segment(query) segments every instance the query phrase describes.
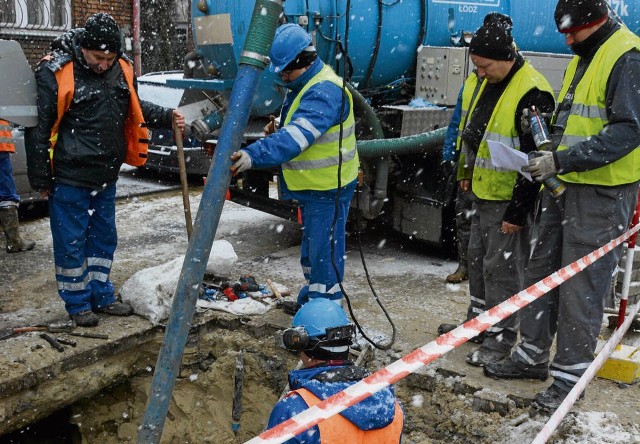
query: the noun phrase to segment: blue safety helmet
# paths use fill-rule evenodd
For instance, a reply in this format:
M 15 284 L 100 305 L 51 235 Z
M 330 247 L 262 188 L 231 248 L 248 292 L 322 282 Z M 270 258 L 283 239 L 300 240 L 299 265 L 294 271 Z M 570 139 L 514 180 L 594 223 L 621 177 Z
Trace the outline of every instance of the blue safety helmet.
M 292 321 L 292 327 L 300 327 L 305 329 L 310 339 L 324 338 L 327 334 L 327 329 L 332 329 L 352 325 L 343 309 L 337 303 L 325 298 L 315 298 L 301 306 Z
M 291 62 L 306 48 L 311 44 L 312 38 L 305 30 L 298 25 L 289 23 L 282 25 L 276 29 L 274 40 L 271 47 L 270 54 L 270 60 L 269 71 L 276 73 L 280 73 Z

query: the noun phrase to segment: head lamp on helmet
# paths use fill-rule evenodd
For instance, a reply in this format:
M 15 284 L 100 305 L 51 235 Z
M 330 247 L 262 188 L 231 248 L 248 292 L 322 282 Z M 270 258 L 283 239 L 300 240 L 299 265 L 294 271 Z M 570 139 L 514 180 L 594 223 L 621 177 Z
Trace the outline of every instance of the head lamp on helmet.
M 339 355 L 346 355 L 355 335 L 355 327 L 349 320 L 343 309 L 336 303 L 324 298 L 316 298 L 303 305 L 297 312 L 292 321 L 292 327 L 284 331 L 283 342 L 286 348 L 292 351 L 305 351 L 308 355 L 322 359 L 330 359 Z
M 302 28 L 295 24 L 284 24 L 276 29 L 274 40 L 271 47 L 270 54 L 270 63 L 269 68 L 271 72 L 279 73 L 285 70 L 290 63 L 295 61 L 298 57 L 304 51 L 310 47 L 311 51 L 315 52 L 315 48 L 311 44 L 311 36 Z

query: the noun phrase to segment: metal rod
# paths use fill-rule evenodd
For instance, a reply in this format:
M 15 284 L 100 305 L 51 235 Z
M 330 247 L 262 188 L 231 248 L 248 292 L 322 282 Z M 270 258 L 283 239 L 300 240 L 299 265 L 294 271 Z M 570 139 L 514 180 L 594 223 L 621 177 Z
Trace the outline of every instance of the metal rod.
M 627 302 L 629 294 L 631 278 L 633 268 L 635 248 L 637 235 L 637 232 L 631 236 L 627 242 L 627 247 L 625 264 L 619 310 L 617 324 L 616 328 L 620 328 L 624 321 L 627 307 Z M 631 229 L 639 223 L 640 211 L 640 199 L 635 208 L 630 227 Z M 640 197 L 640 190 L 639 192 L 639 199 Z
M 243 386 L 244 364 L 243 351 L 241 351 L 236 355 L 234 377 L 234 390 L 232 402 L 232 432 L 237 433 L 240 426 L 240 420 L 242 413 L 242 400 Z
M 179 173 L 182 191 L 184 214 L 188 239 L 191 239 L 193 228 L 190 206 L 187 176 L 182 132 L 175 122 L 173 127 L 174 131 L 174 135 L 177 149 L 177 153 L 179 169 Z
M 164 339 L 158 358 L 150 389 L 149 400 L 137 440 L 138 444 L 159 443 L 187 338 L 198 295 L 221 214 L 231 177 L 231 154 L 241 147 L 255 92 L 265 65 L 256 60 L 248 60 L 246 56 L 241 59 L 229 101 L 228 111 L 222 126 L 218 143 L 202 195 L 195 223 L 173 300 L 171 314 L 166 327 Z M 262 35 L 262 43 L 250 52 L 264 55 L 262 63 L 266 60 L 282 8 L 281 0 L 256 0 L 248 35 Z M 245 49 L 250 42 L 247 38 Z

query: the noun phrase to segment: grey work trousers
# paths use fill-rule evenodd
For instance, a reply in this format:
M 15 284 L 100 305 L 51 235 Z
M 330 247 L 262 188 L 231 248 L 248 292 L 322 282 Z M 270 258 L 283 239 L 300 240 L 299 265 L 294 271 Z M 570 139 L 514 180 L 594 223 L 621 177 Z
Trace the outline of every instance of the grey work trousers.
M 620 248 L 617 248 L 562 284 L 557 288 L 520 310 L 520 327 L 521 341 L 512 356 L 515 360 L 525 364 L 534 365 L 548 362 L 553 339 L 557 332 L 557 350 L 550 368 L 555 385 L 567 391 L 571 389 L 593 360 L 597 339 L 603 320 L 605 298 L 620 255 Z M 638 183 L 613 187 L 583 185 L 567 183 L 565 193 L 556 199 L 548 191 L 544 191 L 538 238 L 526 271 L 525 282 L 531 285 L 609 242 L 627 229 L 638 196 Z
M 468 254 L 467 254 L 470 235 L 473 195 L 471 191 L 462 191 L 459 183 L 457 183 L 457 187 L 455 207 L 456 217 L 456 232 L 459 263 L 468 262 Z
M 529 223 L 515 234 L 503 234 L 501 230 L 504 214 L 509 202 L 480 200 L 476 198 L 473 203 L 471 231 L 468 251 L 469 261 L 469 284 L 470 304 L 467 317 L 471 318 L 505 301 L 523 288 L 524 276 L 524 269 L 527 263 L 530 249 L 530 228 Z M 486 330 L 483 347 L 503 352 L 509 352 L 517 340 L 518 322 L 518 315 L 513 315 Z

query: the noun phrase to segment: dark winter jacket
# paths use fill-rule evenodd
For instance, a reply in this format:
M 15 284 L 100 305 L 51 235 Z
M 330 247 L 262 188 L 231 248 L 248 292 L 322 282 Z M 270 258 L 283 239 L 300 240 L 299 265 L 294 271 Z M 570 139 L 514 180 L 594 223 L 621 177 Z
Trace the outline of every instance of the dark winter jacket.
M 305 388 L 321 399 L 324 400 L 358 382 L 370 374 L 364 369 L 350 364 L 348 365 L 326 366 L 320 366 L 291 371 L 289 375 L 289 383 L 291 390 Z M 369 430 L 380 429 L 389 425 L 394 419 L 396 397 L 392 387 L 387 387 L 354 405 L 342 411 L 341 415 L 362 430 Z M 267 427 L 271 428 L 285 421 L 306 409 L 308 404 L 296 393 L 281 399 L 272 410 Z M 286 442 L 290 444 L 302 443 L 309 444 L 320 444 L 319 428 L 315 426 Z M 350 442 L 346 436 L 344 442 Z
M 35 190 L 51 190 L 54 182 L 97 189 L 116 183 L 126 152 L 124 126 L 129 106 L 130 93 L 120 66 L 116 61 L 109 70 L 101 74 L 94 73 L 87 65 L 76 41 L 83 30 L 75 30 L 66 35 L 67 46 L 57 46 L 50 59 L 41 61 L 36 70 L 36 78 L 38 94 L 38 125 L 26 133 L 29 181 Z M 58 88 L 55 72 L 67 63 L 74 63 L 74 95 L 71 105 L 60 122 L 57 141 L 53 151 L 53 169 L 49 156 L 51 129 L 57 118 Z M 172 110 L 149 103 L 141 101 L 142 111 L 148 126 L 172 128 Z

